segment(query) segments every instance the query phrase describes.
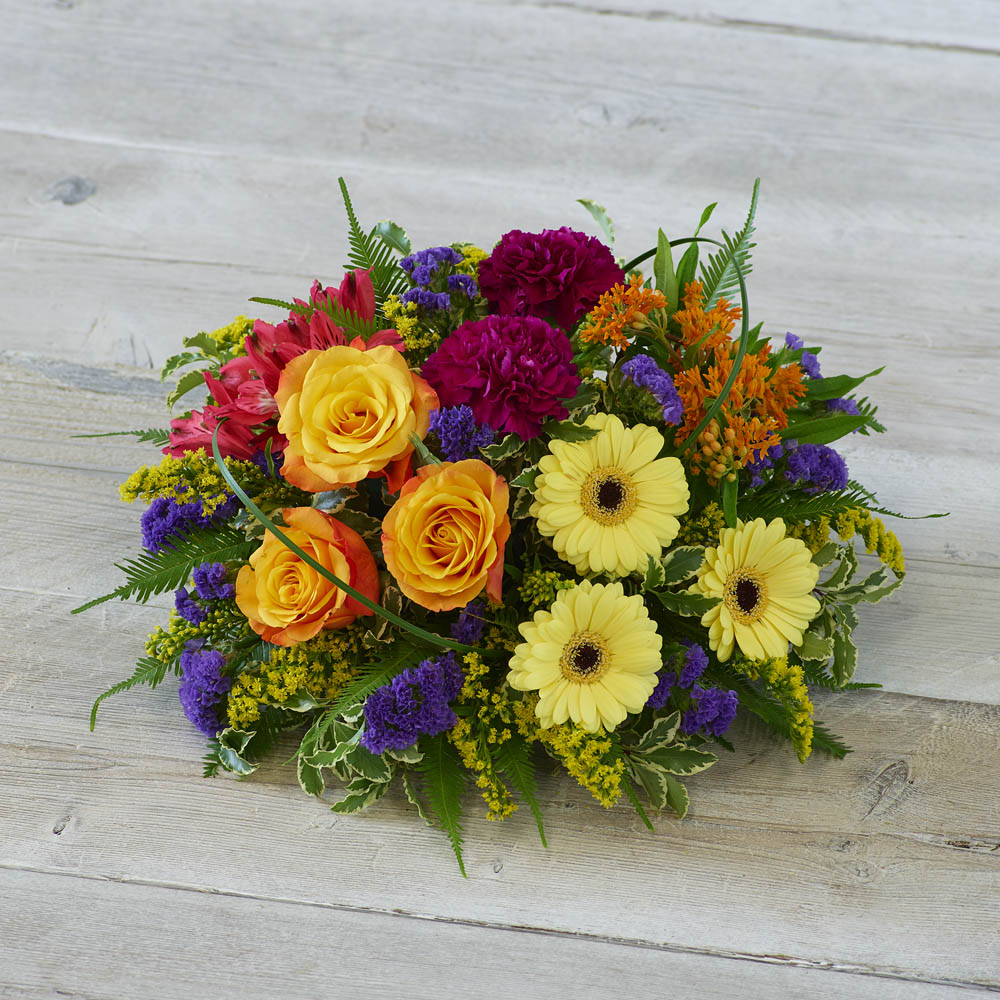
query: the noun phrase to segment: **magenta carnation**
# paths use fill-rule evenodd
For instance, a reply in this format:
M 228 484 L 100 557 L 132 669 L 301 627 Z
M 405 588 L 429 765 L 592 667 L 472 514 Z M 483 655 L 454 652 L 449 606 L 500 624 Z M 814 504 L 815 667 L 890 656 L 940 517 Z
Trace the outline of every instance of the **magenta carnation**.
M 567 331 L 596 305 L 601 295 L 618 283 L 625 283 L 624 272 L 616 263 L 610 250 L 596 238 L 563 227 L 535 234 L 514 230 L 504 235 L 490 257 L 479 263 L 479 281 L 481 293 L 499 313 L 551 318 Z
M 442 407 L 467 404 L 477 421 L 503 433 L 514 432 L 525 440 L 538 436 L 545 421 L 550 418 L 564 419 L 568 412 L 563 402 L 575 396 L 581 384 L 568 336 L 535 317 L 489 316 L 482 320 L 466 322 L 447 338 L 424 364 L 421 374 L 437 392 Z

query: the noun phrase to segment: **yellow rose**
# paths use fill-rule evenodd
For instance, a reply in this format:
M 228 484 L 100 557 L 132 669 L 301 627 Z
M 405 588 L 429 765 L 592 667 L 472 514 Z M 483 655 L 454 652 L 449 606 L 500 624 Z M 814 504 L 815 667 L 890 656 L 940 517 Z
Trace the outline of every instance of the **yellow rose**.
M 383 519 L 382 547 L 386 564 L 404 594 L 424 608 L 441 612 L 464 606 L 484 589 L 493 600 L 500 601 L 504 548 L 512 530 L 508 516 L 509 490 L 504 480 L 482 461 L 472 459 L 459 462 L 425 466 L 401 488 L 400 497 Z
M 290 646 L 313 637 L 322 630 L 348 625 L 359 615 L 374 614 L 306 563 L 274 535 L 267 533 L 261 545 L 239 571 L 236 583 L 236 602 L 256 633 L 267 641 L 282 646 Z M 287 536 L 325 568 L 376 603 L 379 595 L 378 571 L 370 551 L 357 533 L 331 516 L 311 508 L 291 508 L 283 511 Z
M 288 439 L 281 472 L 288 481 L 305 490 L 319 493 L 340 485 L 352 485 L 372 475 L 385 474 L 394 493 L 410 474 L 411 433 L 422 439 L 428 431 L 430 412 L 438 407 L 437 393 L 422 379 L 411 372 L 401 354 L 390 345 L 365 350 L 340 345 L 322 351 L 311 350 L 291 360 L 284 369 L 275 395 L 280 415 L 278 429 Z

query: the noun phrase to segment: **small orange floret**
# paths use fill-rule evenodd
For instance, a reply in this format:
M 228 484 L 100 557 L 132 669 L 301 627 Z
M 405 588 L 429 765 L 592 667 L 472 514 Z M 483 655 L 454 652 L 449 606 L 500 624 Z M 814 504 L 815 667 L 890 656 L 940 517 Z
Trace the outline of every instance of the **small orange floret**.
M 729 342 L 729 335 L 742 314 L 740 307 L 730 305 L 726 299 L 722 298 L 706 313 L 702 301 L 703 290 L 700 282 L 694 281 L 687 284 L 682 297 L 684 308 L 675 312 L 674 318 L 680 326 L 683 346 L 689 347 L 697 344 L 700 350 L 708 352 Z
M 612 344 L 620 350 L 628 347 L 627 330 L 631 328 L 643 328 L 645 318 L 652 310 L 666 307 L 667 301 L 664 295 L 657 290 L 644 288 L 642 278 L 634 274 L 628 285 L 616 284 L 601 297 L 596 307 L 592 310 L 580 332 L 580 340 L 586 343 Z

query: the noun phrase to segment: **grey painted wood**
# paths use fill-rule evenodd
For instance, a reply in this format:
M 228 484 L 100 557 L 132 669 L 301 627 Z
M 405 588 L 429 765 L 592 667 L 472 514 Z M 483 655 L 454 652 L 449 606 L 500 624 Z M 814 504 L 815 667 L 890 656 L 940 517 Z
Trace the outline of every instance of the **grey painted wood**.
M 1000 557 L 992 524 L 1000 480 L 993 385 L 1000 362 L 996 317 L 998 89 L 995 3 L 656 3 L 651 0 L 338 4 L 128 3 L 123 0 L 0 0 L 0 328 L 0 802 L 0 953 L 0 996 L 197 996 L 243 988 L 247 996 L 314 995 L 345 969 L 363 996 L 436 994 L 565 996 L 569 985 L 629 995 L 661 982 L 693 1000 L 734 995 L 925 1000 L 1000 991 L 1000 815 L 995 763 L 1000 692 L 994 608 Z M 105 703 L 96 733 L 85 724 L 92 696 L 127 673 L 170 598 L 67 615 L 79 600 L 119 582 L 111 561 L 135 550 L 140 510 L 117 503 L 116 484 L 153 451 L 121 439 L 71 440 L 74 432 L 163 424 L 161 385 L 137 366 L 156 366 L 184 334 L 227 322 L 252 294 L 301 295 L 314 276 L 337 281 L 346 246 L 334 180 L 347 174 L 362 219 L 398 218 L 421 245 L 467 237 L 487 246 L 509 227 L 594 226 L 572 199 L 590 195 L 612 209 L 622 254 L 651 246 L 657 225 L 682 236 L 708 201 L 721 202 L 714 225 L 739 226 L 753 176 L 763 176 L 750 314 L 779 339 L 787 328 L 824 347 L 825 371 L 889 368 L 871 389 L 891 434 L 844 442 L 852 473 L 906 512 L 953 511 L 947 520 L 893 524 L 908 554 L 909 580 L 895 600 L 863 611 L 861 675 L 888 690 L 819 698 L 820 715 L 856 748 L 844 763 L 815 758 L 804 767 L 756 731 L 741 733 L 739 754 L 692 782 L 693 817 L 647 834 L 625 807 L 605 812 L 567 779 L 542 782 L 552 849 L 539 847 L 529 817 L 488 825 L 468 799 L 469 882 L 459 879 L 444 839 L 423 827 L 398 794 L 364 817 L 338 817 L 299 793 L 292 774 L 273 763 L 248 782 L 200 780 L 201 739 L 177 711 L 176 680 Z

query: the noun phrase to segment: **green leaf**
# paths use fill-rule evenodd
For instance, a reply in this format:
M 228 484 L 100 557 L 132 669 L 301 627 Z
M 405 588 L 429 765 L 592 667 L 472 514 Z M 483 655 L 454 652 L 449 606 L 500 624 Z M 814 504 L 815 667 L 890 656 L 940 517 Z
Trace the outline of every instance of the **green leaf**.
M 682 819 L 686 816 L 689 806 L 689 797 L 685 785 L 671 775 L 666 773 L 665 778 L 667 789 L 667 803 L 675 812 L 678 818 Z
M 401 763 L 412 764 L 419 763 L 423 755 L 415 745 L 400 749 L 392 749 L 385 751 L 385 755 L 390 758 Z
M 518 451 L 523 445 L 524 441 L 517 435 L 512 433 L 507 435 L 500 441 L 496 443 L 485 447 L 481 449 L 482 453 L 490 462 L 495 464 L 512 455 Z
M 346 184 L 341 176 L 338 180 L 348 220 L 348 270 L 368 270 L 374 287 L 377 307 L 380 311 L 386 298 L 403 290 L 408 284 L 407 276 L 397 265 L 397 260 L 392 254 L 392 247 L 386 244 L 379 235 L 377 225 L 367 235 L 361 228 L 353 208 Z
M 855 416 L 847 414 L 831 413 L 830 415 L 800 420 L 790 424 L 778 433 L 782 439 L 792 438 L 800 444 L 828 444 L 864 426 L 868 419 L 864 416 Z
M 718 203 L 712 203 L 704 209 L 698 225 L 693 234 L 694 236 L 698 236 L 701 230 L 707 223 L 710 219 Z
M 226 728 L 216 738 L 217 745 L 216 756 L 221 766 L 226 770 L 241 776 L 252 774 L 259 766 L 246 759 L 245 753 L 249 744 L 255 735 L 255 731 L 244 731 L 230 728 Z
M 830 378 L 808 379 L 805 383 L 807 390 L 807 399 L 814 400 L 826 400 L 844 397 L 867 379 L 878 375 L 884 370 L 884 366 L 858 377 L 853 377 L 846 375 L 835 376 Z
M 598 428 L 576 423 L 570 420 L 559 421 L 551 420 L 542 426 L 543 432 L 553 438 L 569 442 L 580 442 L 589 440 L 598 434 Z
M 754 183 L 751 202 L 744 228 L 732 238 L 723 231 L 722 235 L 725 249 L 709 256 L 708 263 L 702 266 L 702 279 L 704 308 L 708 310 L 717 303 L 720 298 L 730 295 L 738 289 L 738 268 L 742 271 L 744 278 L 750 273 L 750 251 L 756 244 L 749 241 L 754 231 L 754 221 L 759 189 L 759 178 Z
M 667 610 L 685 616 L 700 617 L 716 605 L 718 601 L 701 595 L 682 592 L 657 591 L 653 592 Z
M 643 581 L 643 590 L 647 591 L 660 589 L 665 586 L 665 574 L 662 563 L 650 554 L 647 557 L 647 565 Z
M 840 547 L 840 562 L 828 579 L 817 586 L 823 591 L 836 591 L 840 589 L 851 580 L 858 567 L 858 560 L 853 545 L 849 544 Z
M 320 703 L 305 689 L 300 689 L 291 695 L 285 700 L 281 702 L 281 707 L 287 710 L 299 713 L 308 712 L 320 707 Z
M 794 648 L 800 659 L 804 660 L 825 662 L 833 655 L 834 643 L 832 636 L 820 636 L 813 632 L 805 632 L 802 643 Z
M 533 466 L 526 469 L 509 481 L 509 485 L 515 487 L 523 487 L 529 490 L 533 490 L 538 477 L 540 475 L 540 471 L 537 466 Z
M 183 343 L 185 347 L 195 347 L 200 349 L 203 354 L 209 358 L 220 358 L 220 352 L 219 345 L 208 332 L 200 332 L 197 334 L 183 338 Z
M 615 239 L 614 224 L 604 207 L 590 199 L 582 198 L 577 200 L 590 214 L 599 225 L 607 238 L 609 246 L 613 246 Z
M 183 352 L 178 354 L 173 355 L 166 360 L 161 370 L 160 377 L 161 383 L 177 370 L 190 364 L 197 362 L 204 363 L 205 359 L 203 355 L 189 352 Z
M 166 446 L 169 442 L 170 430 L 162 429 L 137 429 L 124 431 L 107 432 L 94 434 L 81 434 L 71 435 L 72 438 L 100 438 L 116 436 L 132 436 L 137 438 L 139 443 L 151 443 L 158 447 Z
M 622 787 L 625 794 L 633 806 L 637 814 L 646 827 L 652 832 L 655 832 L 655 828 L 644 810 L 633 785 L 627 775 L 622 775 Z
M 412 432 L 408 437 L 412 444 L 417 455 L 424 465 L 432 464 L 437 465 L 443 464 L 440 458 L 433 454 L 422 439 Z
M 382 220 L 376 223 L 375 232 L 382 241 L 393 250 L 405 256 L 410 254 L 412 249 L 410 240 L 406 232 L 401 226 L 390 220 Z
M 728 527 L 735 528 L 737 523 L 737 511 L 738 481 L 726 478 L 723 482 L 722 489 L 722 504 L 725 517 L 725 522 Z
M 632 773 L 642 786 L 646 793 L 652 807 L 658 811 L 662 810 L 667 803 L 668 791 L 665 771 L 661 768 L 648 762 L 643 758 L 637 758 L 630 761 Z
M 322 774 L 321 767 L 312 764 L 305 757 L 298 757 L 297 762 L 297 776 L 300 787 L 308 794 L 318 797 L 322 795 L 325 789 L 325 784 Z
M 357 813 L 366 809 L 383 796 L 390 786 L 387 782 L 370 781 L 363 778 L 358 778 L 351 781 L 347 786 L 348 793 L 345 798 L 332 805 L 331 811 L 340 814 L 350 814 Z
M 670 586 L 680 583 L 696 574 L 704 560 L 704 548 L 696 546 L 678 546 L 667 553 L 662 560 L 664 575 L 664 586 Z
M 663 230 L 659 228 L 658 233 L 657 250 L 654 260 L 654 276 L 656 289 L 664 294 L 669 304 L 679 302 L 679 292 L 677 278 L 674 269 L 669 241 Z
M 590 411 L 601 401 L 601 390 L 595 382 L 587 380 L 583 382 L 575 397 L 565 404 L 570 417 L 574 418 Z
M 682 297 L 686 286 L 694 280 L 698 263 L 699 253 L 698 244 L 693 243 L 686 248 L 677 268 L 677 275 L 679 292 Z M 674 310 L 679 308 L 679 303 L 669 303 Z
M 140 603 L 145 603 L 152 595 L 176 589 L 184 584 L 196 566 L 204 562 L 245 561 L 256 545 L 247 541 L 243 533 L 230 528 L 213 528 L 196 531 L 182 539 L 175 537 L 171 539 L 172 548 L 165 548 L 154 554 L 146 552 L 117 566 L 126 573 L 126 583 L 113 592 L 92 600 L 70 612 L 76 614 L 112 599 L 126 600 L 133 597 Z
M 515 494 L 515 498 L 510 510 L 510 516 L 512 520 L 524 519 L 530 515 L 530 509 L 534 501 L 533 495 L 529 490 L 523 489 L 518 489 Z
M 317 750 L 305 759 L 310 766 L 317 768 L 334 767 L 342 761 L 344 757 L 356 748 L 362 734 L 362 730 L 358 730 L 349 739 L 338 742 L 334 748 L 329 750 Z
M 423 784 L 430 812 L 434 814 L 440 827 L 449 839 L 463 877 L 467 877 L 462 854 L 461 799 L 465 782 L 465 774 L 453 748 L 443 733 L 420 742 L 425 758 L 416 766 L 423 779 Z
M 248 299 L 248 301 L 260 304 L 273 306 L 290 312 L 297 309 L 297 304 L 276 298 L 257 296 L 253 296 Z
M 415 783 L 412 774 L 408 769 L 404 769 L 402 773 L 402 780 L 405 793 L 409 802 L 415 806 L 420 817 L 431 826 L 434 826 L 434 819 L 432 815 L 428 813 L 421 800 Z
M 848 682 L 854 674 L 857 666 L 858 656 L 858 650 L 850 635 L 842 631 L 835 632 L 833 644 L 834 648 L 833 660 L 830 668 L 832 675 L 839 686 Z
M 655 719 L 651 727 L 643 735 L 634 749 L 638 754 L 644 754 L 657 747 L 665 745 L 670 745 L 674 742 L 681 718 L 680 713 L 675 711 L 667 715 Z
M 360 745 L 351 749 L 344 757 L 344 761 L 354 772 L 372 782 L 387 782 L 391 780 L 393 771 L 389 764 L 380 756 L 372 754 L 369 750 Z
M 202 370 L 188 371 L 180 377 L 177 382 L 174 389 L 169 393 L 166 399 L 167 407 L 171 410 L 177 401 L 189 392 L 196 388 L 205 384 Z
M 839 548 L 837 542 L 827 542 L 818 552 L 814 554 L 811 561 L 820 568 L 824 568 L 828 565 L 836 558 Z
M 132 675 L 127 679 L 117 683 L 99 695 L 93 704 L 90 719 L 90 730 L 94 731 L 98 708 L 103 701 L 110 697 L 139 685 L 145 685 L 155 689 L 164 679 L 169 670 L 178 675 L 182 672 L 176 659 L 171 663 L 150 657 L 140 659 Z
M 336 515 L 338 521 L 357 532 L 362 538 L 370 541 L 381 536 L 382 526 L 380 521 L 360 511 L 347 508 L 343 508 Z
M 698 773 L 707 769 L 717 762 L 718 758 L 714 753 L 702 751 L 679 744 L 671 746 L 661 746 L 644 753 L 641 757 L 645 763 L 654 765 L 669 773 L 686 776 Z
M 329 514 L 333 514 L 341 510 L 347 502 L 356 496 L 356 491 L 351 488 L 343 488 L 335 490 L 320 492 L 313 495 L 311 506 L 316 509 Z
M 502 775 L 506 777 L 518 793 L 521 799 L 527 804 L 535 819 L 542 846 L 547 847 L 541 808 L 537 798 L 537 789 L 534 766 L 531 757 L 531 747 L 520 736 L 513 736 L 501 745 L 494 758 L 495 765 Z

